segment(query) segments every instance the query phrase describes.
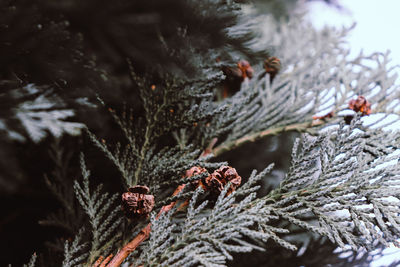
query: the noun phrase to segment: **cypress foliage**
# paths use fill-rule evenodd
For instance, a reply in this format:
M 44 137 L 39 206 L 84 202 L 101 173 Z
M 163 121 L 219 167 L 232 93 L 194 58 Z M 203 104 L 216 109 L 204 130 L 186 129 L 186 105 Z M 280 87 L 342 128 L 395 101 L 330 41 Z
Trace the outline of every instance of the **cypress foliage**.
M 316 30 L 298 15 L 286 13 L 287 20 L 278 22 L 272 15 L 260 15 L 253 5 L 230 1 L 209 0 L 199 1 L 86 1 L 64 0 L 59 3 L 43 0 L 34 3 L 20 0 L 2 2 L 4 26 L 3 31 L 1 52 L 7 60 L 0 85 L 7 89 L 0 97 L 8 106 L 2 106 L 1 128 L 7 135 L 4 140 L 41 142 L 49 133 L 59 138 L 64 133 L 79 135 L 81 131 L 90 144 L 79 148 L 84 151 L 79 160 L 83 178 L 67 177 L 68 155 L 63 155 L 59 139 L 51 150 L 57 170 L 45 181 L 64 208 L 42 220 L 43 225 L 62 226 L 68 238 L 51 244 L 49 252 L 41 255 L 37 264 L 55 266 L 238 266 L 274 266 L 278 264 L 289 266 L 367 266 L 374 258 L 368 252 L 399 244 L 400 169 L 398 163 L 400 132 L 387 128 L 400 120 L 399 91 L 394 70 L 389 65 L 389 54 L 377 53 L 349 58 L 349 49 L 343 44 L 350 29 L 332 29 Z M 253 142 L 264 145 L 263 139 L 289 132 L 299 132 L 287 161 L 290 167 L 276 183 L 271 182 L 275 166 L 266 162 L 261 170 L 245 175 L 241 173 L 241 164 L 253 166 L 239 151 Z M 32 37 L 32 44 L 21 44 L 14 35 L 15 31 Z M 137 212 L 125 218 L 120 206 L 123 193 L 129 193 L 129 198 L 123 197 L 125 212 Z M 97 147 L 104 156 L 99 160 L 92 147 Z M 238 89 L 225 93 L 234 82 Z M 27 266 L 35 266 L 35 253 Z M 154 206 L 147 203 L 145 195 L 154 201 Z M 29 66 L 39 62 L 40 68 Z M 23 26 L 12 23 L 19 20 Z

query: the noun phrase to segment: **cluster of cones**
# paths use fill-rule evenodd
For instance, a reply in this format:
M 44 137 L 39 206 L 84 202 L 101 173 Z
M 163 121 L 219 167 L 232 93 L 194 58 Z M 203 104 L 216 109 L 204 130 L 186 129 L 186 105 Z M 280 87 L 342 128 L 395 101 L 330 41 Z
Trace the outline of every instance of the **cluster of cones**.
M 349 102 L 349 109 L 350 109 L 358 113 L 359 112 L 363 113 L 362 114 L 362 116 L 369 115 L 371 114 L 371 105 L 366 99 L 364 96 L 358 96 L 357 99 L 354 99 Z
M 254 71 L 249 62 L 245 60 L 240 60 L 235 67 L 225 66 L 222 67 L 222 70 L 226 78 L 223 85 L 223 98 L 230 96 L 239 91 L 242 83 L 247 79 L 252 79 L 254 75 Z M 268 57 L 264 62 L 264 73 L 260 75 L 262 77 L 269 73 L 271 83 L 281 68 L 281 64 L 280 60 L 276 57 Z
M 239 176 L 235 168 L 228 166 L 222 166 L 216 170 L 204 179 L 197 180 L 192 183 L 196 188 L 200 186 L 206 191 L 209 191 L 215 194 L 219 195 L 228 183 L 231 182 L 226 195 L 229 195 L 239 187 L 241 183 L 241 176 Z M 201 167 L 196 166 L 186 171 L 185 177 L 189 178 L 193 176 L 198 175 L 207 171 L 206 169 Z
M 149 194 L 149 188 L 146 186 L 139 185 L 128 188 L 128 192 L 122 193 L 122 209 L 128 219 L 138 219 L 147 218 L 154 207 L 154 196 Z M 239 187 L 241 183 L 241 178 L 237 173 L 236 169 L 229 166 L 222 166 L 205 178 L 193 181 L 192 185 L 203 188 L 205 191 L 209 191 L 213 197 L 218 196 L 229 182 L 230 184 L 226 195 L 229 195 Z M 208 171 L 204 168 L 196 166 L 186 171 L 185 178 L 187 179 Z

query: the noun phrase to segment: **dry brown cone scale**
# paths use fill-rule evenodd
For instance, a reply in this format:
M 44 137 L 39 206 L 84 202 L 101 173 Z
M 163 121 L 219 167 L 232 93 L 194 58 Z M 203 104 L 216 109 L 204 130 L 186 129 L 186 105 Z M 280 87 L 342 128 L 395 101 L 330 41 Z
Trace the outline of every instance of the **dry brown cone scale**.
M 219 195 L 228 183 L 230 182 L 230 186 L 227 192 L 227 196 L 233 192 L 240 186 L 241 182 L 241 178 L 238 174 L 235 168 L 228 166 L 222 166 L 216 170 L 204 179 L 194 181 L 192 183 L 196 188 L 200 186 L 203 190 L 208 191 L 212 194 L 213 198 Z M 198 166 L 190 168 L 186 173 L 185 178 L 189 178 L 195 175 L 198 175 L 207 171 L 206 169 Z
M 113 258 L 111 254 L 104 260 L 100 259 L 103 258 L 102 256 L 95 262 L 100 265 L 93 265 L 93 267 L 105 266 L 110 267 L 115 267 L 120 266 L 127 257 L 144 241 L 149 237 L 151 230 L 151 223 L 148 223 L 136 236 L 121 249 L 118 252 Z M 155 218 L 157 219 L 164 213 L 168 212 L 170 210 L 176 205 L 176 201 L 164 206 L 163 206 Z M 182 185 L 179 185 L 174 192 L 172 196 L 176 196 L 182 191 L 186 184 Z M 143 202 L 143 207 L 137 209 L 135 205 L 129 205 L 128 208 L 136 211 L 145 209 Z M 126 192 L 129 193 L 137 194 L 137 190 L 135 188 L 132 192 Z M 139 195 L 140 194 L 146 196 L 150 196 L 145 194 L 144 191 L 140 191 Z M 145 197 L 141 196 L 139 201 L 144 201 Z M 139 186 L 141 190 L 148 187 L 145 186 Z M 128 195 L 131 197 L 133 195 Z M 123 199 L 124 202 L 124 196 Z
M 198 175 L 202 173 L 206 172 L 208 171 L 204 168 L 199 166 L 195 166 L 185 172 L 184 178 L 190 178 L 194 176 Z M 204 189 L 205 189 L 205 187 L 202 180 L 196 180 L 191 182 L 193 186 L 197 187 L 200 186 Z
M 222 98 L 225 98 L 231 96 L 240 90 L 242 84 L 246 78 L 252 79 L 254 75 L 254 71 L 249 62 L 245 60 L 241 60 L 237 63 L 237 67 L 233 67 L 223 66 L 222 70 L 226 77 L 223 84 L 223 93 Z M 263 63 L 265 71 L 261 76 L 262 77 L 269 73 L 270 79 L 270 83 L 272 83 L 275 77 L 281 69 L 281 62 L 279 58 L 275 57 L 268 57 Z
M 365 116 L 370 115 L 372 111 L 370 102 L 363 96 L 359 96 L 355 99 L 350 100 L 348 107 L 350 109 L 358 113 L 359 112 L 361 112 L 361 116 Z M 355 117 L 352 115 L 348 115 L 344 117 L 346 124 L 350 124 L 352 119 Z
M 226 185 L 230 182 L 230 186 L 229 187 L 226 195 L 230 195 L 233 192 L 240 186 L 241 182 L 241 176 L 239 176 L 235 168 L 233 168 L 229 166 L 222 166 L 216 170 L 209 176 L 205 178 L 205 180 L 206 190 L 210 190 L 213 193 L 218 196 L 222 191 Z
M 223 66 L 222 69 L 223 72 L 226 77 L 223 83 L 223 94 L 222 98 L 225 98 L 231 96 L 240 90 L 241 86 L 241 85 L 245 80 L 246 78 L 250 79 L 254 76 L 254 71 L 249 62 L 245 60 L 241 60 L 237 63 L 237 67 L 233 67 Z
M 265 72 L 269 74 L 270 76 L 270 83 L 272 83 L 276 75 L 278 74 L 281 69 L 281 64 L 280 60 L 276 57 L 268 57 L 264 62 L 264 66 Z
M 130 219 L 138 219 L 147 218 L 149 214 L 152 210 L 154 206 L 154 196 L 148 194 L 149 188 L 146 186 L 137 185 L 129 188 L 128 191 L 122 194 L 122 209 L 126 217 Z
M 363 96 L 359 96 L 355 99 L 353 99 L 349 101 L 348 107 L 349 109 L 354 111 L 355 112 L 361 112 L 361 116 L 365 116 L 370 115 L 372 111 L 370 102 Z M 324 120 L 329 119 L 335 116 L 335 113 L 336 112 L 332 111 L 322 116 L 313 116 L 313 120 Z M 354 117 L 353 115 L 348 115 L 344 116 L 345 123 L 349 125 Z
M 362 114 L 362 116 L 369 115 L 371 114 L 371 105 L 366 99 L 364 96 L 358 96 L 357 99 L 352 99 L 349 103 L 349 109 L 351 109 L 355 111 L 356 112 L 361 112 Z

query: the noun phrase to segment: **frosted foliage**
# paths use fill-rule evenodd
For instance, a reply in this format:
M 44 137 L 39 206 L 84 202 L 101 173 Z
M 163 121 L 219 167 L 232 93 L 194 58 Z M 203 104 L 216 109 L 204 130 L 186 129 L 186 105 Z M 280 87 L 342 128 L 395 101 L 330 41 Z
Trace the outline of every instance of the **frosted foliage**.
M 153 219 L 153 229 L 150 239 L 143 249 L 144 253 L 140 257 L 141 263 L 147 266 L 226 266 L 226 260 L 232 260 L 231 252 L 247 252 L 257 249 L 264 250 L 266 241 L 270 240 L 287 249 L 296 250 L 296 246 L 290 243 L 290 225 L 295 225 L 306 230 L 328 238 L 346 250 L 348 245 L 356 251 L 361 247 L 372 248 L 378 242 L 387 246 L 390 242 L 397 243 L 400 231 L 400 222 L 398 218 L 400 198 L 400 168 L 394 164 L 385 167 L 381 165 L 398 157 L 391 154 L 386 154 L 376 151 L 381 157 L 368 157 L 369 148 L 375 141 L 368 139 L 368 133 L 357 130 L 358 122 L 348 126 L 343 125 L 338 129 L 317 137 L 305 135 L 297 141 L 292 154 L 292 166 L 280 186 L 263 198 L 256 198 L 255 193 L 259 188 L 257 182 L 271 170 L 272 165 L 258 175 L 254 172 L 246 183 L 231 195 L 225 197 L 226 189 L 221 194 L 211 210 L 206 209 L 207 201 L 198 203 L 199 191 L 192 198 L 184 220 L 173 220 L 171 213 L 157 220 Z M 383 144 L 393 152 L 390 140 Z M 281 224 L 283 220 L 290 224 Z
M 249 252 L 255 249 L 264 250 L 257 244 L 270 238 L 275 239 L 288 248 L 295 249 L 292 245 L 277 237 L 276 233 L 286 232 L 286 230 L 265 225 L 263 229 L 256 230 L 252 228 L 265 223 L 276 217 L 272 215 L 260 205 L 255 203 L 256 197 L 255 192 L 260 187 L 255 184 L 271 170 L 273 166 L 269 167 L 259 174 L 253 173 L 248 182 L 233 194 L 226 196 L 228 186 L 221 193 L 212 210 L 206 209 L 207 201 L 198 204 L 198 198 L 202 191 L 198 189 L 192 198 L 187 211 L 185 220 L 180 223 L 173 220 L 170 214 L 152 222 L 153 228 L 150 239 L 143 250 L 145 251 L 141 256 L 142 263 L 148 266 L 225 266 L 227 260 L 233 260 L 231 253 L 236 252 Z M 265 216 L 258 216 L 259 211 L 264 211 Z M 244 241 L 248 238 L 254 242 Z
M 33 111 L 37 108 L 33 105 L 26 109 L 24 107 L 20 107 L 19 111 L 17 112 L 16 116 L 21 122 L 25 128 L 29 135 L 31 139 L 35 142 L 39 142 L 48 135 L 47 131 L 49 131 L 52 135 L 56 137 L 60 137 L 64 133 L 72 135 L 79 135 L 84 125 L 80 123 L 61 121 L 64 119 L 74 116 L 74 110 L 61 110 L 44 112 L 40 111 Z
M 294 224 L 313 232 L 326 236 L 333 242 L 344 248 L 348 244 L 356 251 L 359 247 L 372 248 L 376 240 L 386 246 L 391 242 L 397 244 L 400 231 L 398 215 L 400 199 L 400 167 L 396 164 L 399 157 L 392 153 L 396 149 L 392 145 L 392 140 L 380 140 L 379 145 L 389 150 L 384 152 L 371 148 L 377 145 L 375 140 L 369 138 L 371 132 L 356 131 L 357 123 L 350 126 L 341 126 L 337 131 L 331 131 L 324 136 L 316 137 L 305 136 L 301 142 L 297 142 L 293 150 L 292 167 L 280 187 L 272 191 L 265 200 L 269 201 L 273 200 L 274 213 Z M 314 217 L 311 223 L 303 221 L 307 217 L 309 222 L 310 217 Z
M 389 53 L 375 53 L 371 55 L 360 54 L 354 58 L 349 57 L 350 49 L 346 46 L 345 37 L 351 29 L 338 30 L 331 28 L 320 30 L 315 29 L 301 18 L 292 18 L 289 23 L 277 23 L 269 17 L 259 20 L 259 25 L 264 25 L 264 36 L 256 44 L 256 48 L 267 47 L 272 50 L 271 54 L 278 57 L 282 63 L 282 69 L 271 85 L 268 76 L 263 76 L 261 66 L 255 66 L 257 75 L 247 83 L 243 83 L 241 91 L 233 97 L 224 100 L 224 105 L 228 105 L 229 109 L 214 118 L 212 127 L 229 133 L 223 144 L 228 145 L 233 141 L 247 135 L 269 129 L 274 129 L 291 125 L 293 130 L 302 123 L 310 121 L 313 115 L 323 115 L 332 111 L 337 114 L 348 108 L 348 102 L 353 98 L 359 95 L 365 96 L 372 105 L 372 113 L 385 113 L 385 118 L 392 114 L 396 116 L 393 122 L 398 121 L 400 113 L 400 93 L 399 86 L 394 83 L 398 76 L 392 68 L 388 67 L 389 59 Z M 333 119 L 328 125 L 337 123 L 337 119 Z
M 15 117 L 21 122 L 32 141 L 38 142 L 45 138 L 49 133 L 55 137 L 59 137 L 64 133 L 72 135 L 79 135 L 85 124 L 74 122 L 69 122 L 64 120 L 75 116 L 75 111 L 71 109 L 61 108 L 59 107 L 64 105 L 61 100 L 52 96 L 47 95 L 40 95 L 34 99 L 23 102 L 16 108 Z M 23 89 L 32 95 L 37 91 L 32 83 Z
M 172 147 L 162 142 L 160 149 L 158 141 L 164 137 L 173 135 L 179 130 L 185 134 L 187 128 L 192 129 L 194 123 L 200 123 L 221 112 L 224 107 L 213 108 L 212 103 L 213 94 L 207 92 L 209 86 L 214 86 L 219 80 L 219 75 L 214 75 L 205 80 L 196 80 L 184 81 L 166 76 L 163 84 L 159 84 L 155 90 L 151 90 L 151 81 L 145 78 L 137 76 L 132 70 L 132 78 L 140 89 L 140 95 L 143 102 L 145 113 L 144 118 L 137 119 L 131 111 L 124 109 L 122 114 L 117 114 L 114 110 L 110 109 L 112 115 L 121 128 L 128 142 L 127 144 L 119 143 L 111 146 L 105 142 L 100 140 L 92 133 L 88 132 L 90 138 L 97 147 L 101 149 L 120 171 L 123 183 L 127 188 L 136 184 L 144 183 L 155 189 L 159 188 L 160 183 L 171 183 L 180 180 L 183 172 L 196 164 L 201 163 L 205 166 L 218 166 L 214 163 L 204 163 L 208 158 L 198 159 L 202 150 L 197 146 L 187 144 L 184 138 L 177 137 L 178 144 Z M 152 192 L 157 195 L 157 191 Z
M 139 77 L 132 71 L 132 77 L 138 87 L 144 110 L 140 118 L 124 109 L 121 114 L 109 109 L 125 135 L 125 144 L 110 145 L 89 132 L 90 138 L 116 166 L 126 187 L 143 184 L 149 187 L 156 200 L 155 212 L 172 201 L 189 202 L 187 209 L 174 209 L 160 216 L 152 215 L 150 237 L 125 261 L 146 266 L 225 266 L 234 253 L 271 249 L 270 244 L 296 252 L 298 243 L 292 237 L 293 229 L 298 229 L 307 235 L 323 237 L 345 249 L 349 247 L 355 251 L 373 248 L 377 243 L 382 246 L 398 242 L 400 231 L 399 209 L 400 199 L 400 169 L 396 152 L 400 142 L 400 131 L 386 131 L 366 124 L 353 111 L 353 119 L 346 125 L 340 113 L 347 109 L 349 100 L 359 95 L 365 96 L 372 105 L 372 113 L 395 117 L 394 122 L 399 120 L 399 87 L 395 84 L 396 74 L 387 67 L 388 54 L 360 55 L 352 59 L 348 58 L 349 51 L 343 42 L 348 30 L 326 29 L 319 31 L 295 17 L 288 23 L 277 24 L 267 18 L 265 47 L 272 48 L 283 64 L 281 72 L 272 83 L 259 66 L 255 66 L 256 75 L 243 83 L 240 92 L 219 101 L 210 91 L 220 85 L 220 75 L 209 76 L 209 80 L 182 81 L 169 75 L 156 89 L 146 77 Z M 204 201 L 212 193 L 194 189 L 189 180 L 183 181 L 185 171 L 194 166 L 205 167 L 210 172 L 223 164 L 209 162 L 215 155 L 219 156 L 248 141 L 253 141 L 264 136 L 292 130 L 307 131 L 293 147 L 291 166 L 281 184 L 266 195 L 257 197 L 258 183 L 271 171 L 272 165 L 259 173 L 254 172 L 233 194 L 226 195 L 229 184 L 216 201 Z M 83 167 L 84 185 L 74 184 L 78 199 L 89 216 L 93 231 L 92 245 L 96 252 L 90 256 L 90 264 L 100 255 L 101 233 L 107 234 L 94 210 L 99 209 L 105 199 L 97 188 L 94 193 L 89 190 L 87 169 Z M 313 120 L 312 115 L 323 115 L 332 111 L 336 114 L 330 120 Z M 176 185 L 188 184 L 180 195 L 169 198 Z M 130 234 L 140 232 L 140 224 L 133 226 Z M 102 216 L 115 216 L 113 212 L 103 212 Z M 205 178 L 198 175 L 190 179 Z

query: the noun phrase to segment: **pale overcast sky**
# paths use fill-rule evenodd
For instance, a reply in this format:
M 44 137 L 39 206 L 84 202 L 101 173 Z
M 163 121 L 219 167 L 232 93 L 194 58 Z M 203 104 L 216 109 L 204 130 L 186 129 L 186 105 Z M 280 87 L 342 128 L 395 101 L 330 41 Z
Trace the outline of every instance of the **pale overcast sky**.
M 330 25 L 343 26 L 341 25 L 350 26 L 354 21 L 358 24 L 350 34 L 348 39 L 352 47 L 355 54 L 362 49 L 366 52 L 385 52 L 390 49 L 393 63 L 400 65 L 400 0 L 343 0 L 338 2 L 345 8 L 341 11 L 328 6 L 324 3 L 318 1 L 309 3 L 310 13 L 310 17 L 314 25 L 320 28 L 327 24 Z
M 325 24 L 338 27 L 345 26 L 349 26 L 356 22 L 356 26 L 348 37 L 349 43 L 352 49 L 352 54 L 355 55 L 362 49 L 366 53 L 391 51 L 392 65 L 400 65 L 400 0 L 343 0 L 338 2 L 345 8 L 341 11 L 328 6 L 322 2 L 313 2 L 309 4 L 309 17 L 314 25 L 318 28 L 322 28 Z M 373 262 L 372 267 L 387 266 L 395 259 L 400 259 L 400 249 L 393 246 L 385 250 L 385 256 Z M 400 68 L 396 71 L 400 74 Z M 400 84 L 398 79 L 397 84 Z

